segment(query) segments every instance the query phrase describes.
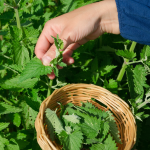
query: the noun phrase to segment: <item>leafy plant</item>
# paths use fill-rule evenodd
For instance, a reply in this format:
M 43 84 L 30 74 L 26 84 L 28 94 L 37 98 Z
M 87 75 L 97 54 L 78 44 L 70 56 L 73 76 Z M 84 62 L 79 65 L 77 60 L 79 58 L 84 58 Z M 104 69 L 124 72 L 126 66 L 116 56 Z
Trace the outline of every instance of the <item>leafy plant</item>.
M 96 2 L 98 0 L 37 0 L 1 0 L 0 3 L 0 109 L 0 141 L 1 149 L 14 149 L 18 150 L 35 149 L 39 150 L 40 148 L 37 143 L 36 138 L 36 132 L 34 128 L 34 122 L 39 110 L 40 105 L 43 100 L 52 93 L 52 91 L 70 83 L 83 83 L 94 84 L 105 88 L 116 94 L 129 104 L 133 114 L 135 116 L 137 125 L 137 142 L 133 149 L 149 149 L 150 145 L 149 133 L 150 95 L 149 97 L 150 86 L 149 88 L 150 82 L 149 78 L 150 74 L 150 46 L 141 44 L 124 39 L 120 35 L 104 34 L 95 40 L 90 41 L 78 48 L 73 54 L 73 56 L 75 63 L 59 71 L 59 75 L 56 65 L 59 61 L 55 59 L 53 60 L 54 66 L 44 66 L 41 61 L 36 58 L 34 52 L 34 48 L 40 34 L 46 22 L 51 19 L 58 16 L 71 11 L 84 5 Z M 51 72 L 53 70 L 58 77 L 52 81 L 45 75 Z M 54 37 L 57 46 L 57 50 L 61 49 L 62 42 L 56 37 Z M 41 68 L 42 71 L 43 72 L 39 72 L 39 68 Z M 60 55 L 60 63 L 61 61 L 61 53 Z M 35 67 L 36 71 L 32 68 Z M 60 65 L 66 65 L 61 63 Z
M 100 148 L 104 150 L 107 150 L 111 148 L 113 150 L 117 150 L 116 143 L 114 142 L 121 143 L 121 141 L 119 137 L 119 132 L 116 123 L 112 115 L 113 114 L 108 111 L 107 112 L 100 110 L 90 103 L 88 101 L 87 103 L 83 103 L 81 107 L 73 105 L 74 104 L 70 103 L 65 106 L 61 106 L 61 110 L 60 115 L 61 113 L 60 120 L 57 116 L 56 112 L 57 110 L 54 111 L 48 108 L 46 110 L 46 123 L 48 127 L 48 131 L 50 135 L 50 137 L 52 141 L 57 140 L 56 138 L 58 138 L 63 147 L 64 150 L 79 150 L 82 148 L 87 148 L 92 150 L 94 149 L 98 149 Z

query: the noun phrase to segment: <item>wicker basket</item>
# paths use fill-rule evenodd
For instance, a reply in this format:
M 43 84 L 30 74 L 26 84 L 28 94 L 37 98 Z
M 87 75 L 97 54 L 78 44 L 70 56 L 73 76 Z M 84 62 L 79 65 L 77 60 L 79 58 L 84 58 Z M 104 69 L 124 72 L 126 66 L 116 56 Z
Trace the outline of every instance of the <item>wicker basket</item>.
M 117 144 L 118 148 L 118 150 L 129 150 L 132 148 L 136 141 L 136 125 L 135 120 L 132 114 L 128 105 L 121 99 L 107 90 L 101 87 L 89 84 L 71 84 L 54 91 L 50 96 L 43 101 L 40 107 L 40 110 L 37 117 L 35 122 L 35 126 L 37 133 L 37 140 L 40 146 L 43 150 L 60 150 L 62 147 L 54 142 L 51 141 L 47 132 L 47 130 L 46 126 L 44 122 L 44 113 L 46 108 L 50 108 L 54 110 L 58 107 L 58 114 L 56 115 L 59 115 L 60 106 L 56 103 L 59 101 L 64 105 L 70 102 L 71 102 L 76 105 L 81 105 L 80 101 L 84 102 L 88 101 L 87 100 L 93 104 L 100 109 L 105 110 L 111 110 L 113 113 L 115 117 L 118 128 L 120 132 L 120 136 L 121 138 L 122 144 Z M 104 105 L 101 105 L 90 99 L 93 98 L 97 100 L 103 104 Z

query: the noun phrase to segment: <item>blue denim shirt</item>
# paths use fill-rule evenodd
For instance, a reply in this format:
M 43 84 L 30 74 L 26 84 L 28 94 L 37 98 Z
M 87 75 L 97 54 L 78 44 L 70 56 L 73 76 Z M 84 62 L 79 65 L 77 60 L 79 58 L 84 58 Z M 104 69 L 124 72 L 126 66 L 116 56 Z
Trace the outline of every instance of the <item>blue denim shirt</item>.
M 117 8 L 118 12 L 119 24 L 120 31 L 122 36 L 127 39 L 143 44 L 150 45 L 150 0 L 116 0 Z

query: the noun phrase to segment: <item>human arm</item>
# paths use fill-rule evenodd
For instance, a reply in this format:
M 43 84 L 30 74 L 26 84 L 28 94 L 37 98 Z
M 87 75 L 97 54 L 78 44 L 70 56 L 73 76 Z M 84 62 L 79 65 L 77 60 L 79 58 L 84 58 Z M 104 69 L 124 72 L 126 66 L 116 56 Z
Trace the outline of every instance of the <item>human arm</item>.
M 72 64 L 74 61 L 72 57 L 71 56 L 74 50 L 78 48 L 81 45 L 87 42 L 87 41 L 95 39 L 101 35 L 105 32 L 116 34 L 120 33 L 119 29 L 118 16 L 115 0 L 107 0 L 105 1 L 99 2 L 84 6 L 73 11 L 58 17 L 50 20 L 46 23 L 44 28 L 38 40 L 37 44 L 35 48 L 35 53 L 38 58 L 42 60 L 44 65 L 49 65 L 51 60 L 56 57 L 55 56 L 55 47 L 53 38 L 51 36 L 57 37 L 55 36 L 59 33 L 59 37 L 63 40 L 64 44 L 63 61 L 68 64 Z M 53 74 L 49 75 L 50 79 L 52 79 L 56 76 Z

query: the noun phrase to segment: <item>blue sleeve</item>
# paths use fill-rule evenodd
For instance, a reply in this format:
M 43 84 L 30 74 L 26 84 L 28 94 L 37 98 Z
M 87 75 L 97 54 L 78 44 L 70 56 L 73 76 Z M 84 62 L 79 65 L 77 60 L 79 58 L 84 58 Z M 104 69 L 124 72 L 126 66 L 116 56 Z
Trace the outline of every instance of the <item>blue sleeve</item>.
M 123 37 L 130 40 L 135 41 L 142 44 L 150 45 L 150 0 L 116 0 L 117 8 L 118 12 L 119 24 L 120 32 Z

